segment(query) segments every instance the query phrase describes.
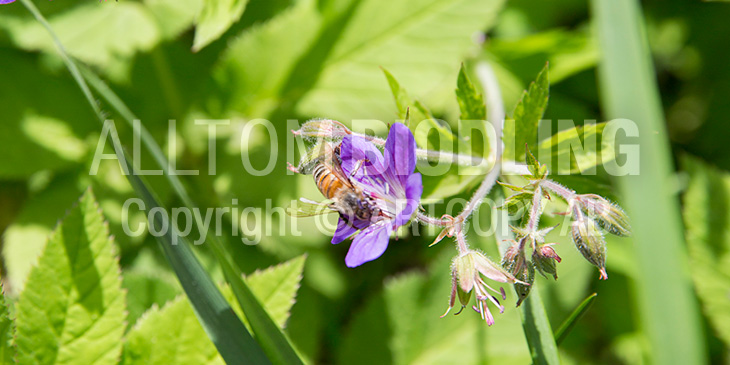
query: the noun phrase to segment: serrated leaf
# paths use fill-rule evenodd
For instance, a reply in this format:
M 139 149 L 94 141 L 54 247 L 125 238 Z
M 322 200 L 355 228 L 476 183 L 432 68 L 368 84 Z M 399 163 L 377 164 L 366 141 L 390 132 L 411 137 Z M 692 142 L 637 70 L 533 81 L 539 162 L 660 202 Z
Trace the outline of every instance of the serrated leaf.
M 460 110 L 460 119 L 465 120 L 486 120 L 486 107 L 483 96 L 478 92 L 466 73 L 464 65 L 462 63 L 457 80 L 457 84 L 456 95 Z
M 270 267 L 262 271 L 255 272 L 246 278 L 247 283 L 261 304 L 267 311 L 271 317 L 280 328 L 283 328 L 289 316 L 291 308 L 295 301 L 296 293 L 299 287 L 306 258 L 304 255 L 275 266 Z
M 508 197 L 505 201 L 499 208 L 507 210 L 511 216 L 515 216 L 519 211 L 525 212 L 528 207 L 531 206 L 534 193 L 528 192 L 519 192 Z
M 10 364 L 14 362 L 15 350 L 12 344 L 12 340 L 14 333 L 14 324 L 10 316 L 9 309 L 6 303 L 2 284 L 0 284 L 0 363 L 5 364 Z
M 506 121 L 504 135 L 505 148 L 504 155 L 506 159 L 524 161 L 523 146 L 527 145 L 530 150 L 537 150 L 537 139 L 538 125 L 544 113 L 547 106 L 549 94 L 548 65 L 546 64 L 533 83 L 531 83 L 528 90 L 524 92 L 513 113 L 512 118 Z
M 121 341 L 125 326 L 125 295 L 121 288 L 120 270 L 114 254 L 114 245 L 108 234 L 108 228 L 89 189 L 52 234 L 38 261 L 38 265 L 32 269 L 25 287 L 16 305 L 18 359 L 20 363 L 37 363 L 112 364 L 117 362 L 121 349 Z
M 128 334 L 125 342 L 122 360 L 122 364 L 200 364 L 223 363 L 213 343 L 208 339 L 204 330 L 198 321 L 189 302 L 185 296 L 180 296 L 168 303 L 161 309 L 155 306 L 146 312 Z
M 552 174 L 573 174 L 585 172 L 592 169 L 601 164 L 609 162 L 615 159 L 614 146 L 615 141 L 611 138 L 603 138 L 603 132 L 607 124 L 608 123 L 589 124 L 564 130 L 555 134 L 551 137 L 540 142 L 538 152 L 539 159 L 546 163 Z
M 718 170 L 695 158 L 685 157 L 683 161 L 684 169 L 690 173 L 690 181 L 684 196 L 684 207 L 683 214 L 685 223 L 691 275 L 704 312 L 714 330 L 724 342 L 726 346 L 730 346 L 730 286 L 730 219 L 727 203 L 730 199 L 730 174 Z
M 246 7 L 248 0 L 205 0 L 201 11 L 198 17 L 193 47 L 194 52 L 199 51 L 220 37 L 235 23 L 240 19 Z
M 154 305 L 162 306 L 167 302 L 172 300 L 181 292 L 179 285 L 175 285 L 162 278 L 147 273 L 131 272 L 125 272 L 122 285 L 126 289 L 129 294 L 127 298 L 128 318 L 128 322 L 133 325 L 143 314 L 143 313 Z
M 223 363 L 212 342 L 206 337 L 203 329 L 197 320 L 188 300 L 181 296 L 166 305 L 161 309 L 154 307 L 144 314 L 128 335 L 125 343 L 123 360 L 124 364 L 215 363 Z M 305 255 L 252 274 L 246 279 L 254 294 L 281 329 L 286 323 L 298 289 L 305 260 Z M 228 300 L 234 300 L 231 288 L 226 286 L 222 291 Z M 236 312 L 245 320 L 239 308 L 235 307 Z

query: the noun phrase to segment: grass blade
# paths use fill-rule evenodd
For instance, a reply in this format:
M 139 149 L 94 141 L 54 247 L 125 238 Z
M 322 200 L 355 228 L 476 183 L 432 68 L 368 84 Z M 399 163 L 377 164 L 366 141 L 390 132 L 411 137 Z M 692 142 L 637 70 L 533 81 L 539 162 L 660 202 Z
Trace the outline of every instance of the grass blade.
M 670 176 L 674 173 L 666 130 L 639 4 L 637 0 L 591 0 L 592 12 L 596 23 L 601 51 L 599 70 L 602 107 L 607 118 L 625 118 L 636 122 L 641 155 L 638 161 L 631 160 L 638 156 L 629 156 L 629 163 L 640 163 L 640 174 L 623 176 L 617 179 L 623 198 L 622 203 L 631 216 L 638 268 L 636 294 L 640 304 L 641 327 L 645 330 L 652 350 L 651 356 L 654 363 L 700 364 L 706 362 L 704 337 L 698 308 L 689 276 L 688 262 L 676 189 Z M 632 142 L 618 137 L 618 143 L 626 146 Z
M 578 306 L 561 325 L 555 333 L 554 336 L 556 340 L 556 344 L 559 346 L 567 336 L 580 318 L 584 315 L 591 306 L 597 296 L 597 293 L 593 293 L 580 303 Z
M 255 342 L 206 272 L 189 247 L 189 243 L 185 237 L 181 237 L 173 230 L 167 230 L 165 235 L 158 237 L 158 242 L 179 279 L 204 328 L 223 358 L 230 364 L 239 363 L 268 364 L 269 361 L 259 345 Z M 21 0 L 24 5 L 41 24 L 47 29 L 54 41 L 64 62 L 100 121 L 104 123 L 104 118 L 89 88 L 74 61 L 69 57 L 61 43 L 46 20 L 30 0 Z M 118 145 L 113 144 L 119 161 L 126 163 L 131 174 L 127 175 L 136 192 L 150 209 L 161 206 L 156 198 L 146 184 L 135 172 L 126 153 Z M 155 219 L 152 223 L 159 227 L 163 224 L 174 227 L 167 222 L 163 222 L 163 215 L 155 215 Z M 174 241 L 182 244 L 173 245 Z
M 302 360 L 298 356 L 287 338 L 263 308 L 241 276 L 241 270 L 227 258 L 223 244 L 217 236 L 206 232 L 206 239 L 223 270 L 226 280 L 231 286 L 237 300 L 251 326 L 255 337 L 271 360 L 276 363 L 287 364 L 301 364 Z M 192 210 L 198 207 L 187 192 L 178 176 L 171 173 L 169 163 L 161 149 L 142 123 L 133 126 L 134 120 L 138 119 L 134 114 L 124 103 L 101 79 L 88 69 L 82 67 L 82 74 L 97 93 L 109 103 L 133 129 L 133 133 L 140 138 L 144 145 L 154 158 L 173 188 L 173 190 L 187 208 Z

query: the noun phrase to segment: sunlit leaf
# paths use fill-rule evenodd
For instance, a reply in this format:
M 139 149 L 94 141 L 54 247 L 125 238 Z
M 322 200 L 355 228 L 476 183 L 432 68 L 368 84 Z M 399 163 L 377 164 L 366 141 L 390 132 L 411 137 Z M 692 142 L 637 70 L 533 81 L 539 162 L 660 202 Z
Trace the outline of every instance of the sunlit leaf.
M 589 124 L 564 130 L 555 134 L 551 137 L 540 142 L 538 149 L 538 158 L 545 163 L 552 174 L 574 174 L 588 171 L 599 165 L 615 160 L 614 138 L 603 138 L 603 132 L 607 124 L 605 123 Z
M 223 360 L 218 354 L 213 344 L 208 338 L 197 320 L 188 300 L 184 297 L 179 297 L 160 309 L 154 307 L 142 316 L 139 322 L 130 332 L 125 346 L 123 359 L 125 364 L 211 363 L 223 364 Z M 288 317 L 298 289 L 305 260 L 304 256 L 254 273 L 246 279 L 255 295 L 280 327 L 284 325 Z M 230 300 L 234 300 L 230 286 L 223 289 L 225 296 Z M 243 315 L 237 308 L 236 313 Z
M 524 147 L 526 144 L 531 151 L 537 150 L 537 139 L 538 125 L 544 113 L 547 106 L 549 94 L 548 65 L 546 64 L 533 83 L 531 83 L 528 90 L 524 92 L 522 98 L 518 103 L 513 112 L 512 118 L 505 121 L 504 134 L 503 140 L 505 143 L 504 158 L 512 160 L 524 160 Z
M 247 283 L 259 301 L 279 327 L 283 328 L 290 314 L 291 307 L 295 302 L 296 293 L 299 288 L 306 256 L 299 257 L 275 266 L 270 267 L 262 271 L 257 271 L 246 278 Z
M 457 85 L 456 94 L 461 114 L 460 115 L 460 119 L 465 120 L 486 120 L 486 107 L 483 96 L 477 90 L 466 73 L 464 65 L 462 63 L 457 80 Z
M 202 9 L 197 19 L 197 24 L 193 47 L 193 51 L 198 51 L 219 38 L 229 27 L 240 19 L 246 7 L 248 0 L 223 0 L 219 1 L 213 0 L 204 0 Z
M 125 325 L 125 295 L 121 288 L 120 270 L 115 257 L 114 245 L 108 235 L 108 230 L 91 191 L 87 191 L 52 234 L 36 266 L 32 269 L 25 287 L 17 303 L 17 333 L 18 359 L 20 363 L 36 363 L 115 364 L 121 351 L 121 340 Z

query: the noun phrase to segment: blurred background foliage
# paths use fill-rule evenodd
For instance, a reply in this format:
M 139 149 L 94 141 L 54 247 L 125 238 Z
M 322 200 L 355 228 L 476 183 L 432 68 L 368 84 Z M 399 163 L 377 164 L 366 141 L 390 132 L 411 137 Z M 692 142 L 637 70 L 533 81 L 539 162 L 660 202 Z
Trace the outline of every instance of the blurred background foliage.
M 240 207 L 284 207 L 300 196 L 319 199 L 310 177 L 288 176 L 284 165 L 299 158 L 285 153 L 292 121 L 324 116 L 350 124 L 353 119 L 395 120 L 399 115 L 381 67 L 387 69 L 413 97 L 427 105 L 437 117 L 455 122 L 459 117 L 454 92 L 459 64 L 490 59 L 499 79 L 508 113 L 535 76 L 549 60 L 551 91 L 546 116 L 555 132 L 558 119 L 602 120 L 596 70 L 599 52 L 587 2 L 579 0 L 536 1 L 520 0 L 401 1 L 263 0 L 209 2 L 198 0 L 123 1 L 118 2 L 37 2 L 71 54 L 104 78 L 138 116 L 180 169 L 200 170 L 201 174 L 182 178 L 201 207 L 229 206 L 234 198 Z M 307 253 L 302 283 L 285 330 L 307 361 L 320 363 L 424 363 L 528 362 L 530 358 L 512 295 L 506 310 L 489 329 L 473 315 L 438 317 L 446 309 L 450 283 L 449 260 L 454 253 L 449 241 L 427 249 L 434 233 L 393 241 L 384 257 L 356 269 L 347 269 L 343 261 L 348 245 L 330 246 L 328 237 L 303 220 L 293 222 L 281 210 L 272 216 L 271 226 L 249 222 L 248 238 L 261 237 L 259 245 L 243 245 L 239 237 L 223 234 L 236 261 L 246 274 Z M 12 304 L 53 227 L 88 186 L 92 187 L 116 240 L 127 296 L 129 326 L 153 304 L 163 305 L 183 292 L 151 236 L 129 237 L 122 230 L 122 205 L 135 194 L 114 160 L 104 160 L 97 175 L 88 174 L 101 130 L 53 48 L 50 38 L 19 3 L 0 7 L 0 223 L 3 285 Z M 692 264 L 710 271 L 692 273 L 699 284 L 714 277 L 713 285 L 698 286 L 709 359 L 715 364 L 729 361 L 728 266 L 727 205 L 702 200 L 709 192 L 730 192 L 723 170 L 730 170 L 730 131 L 723 122 L 730 111 L 730 70 L 725 39 L 730 33 L 730 4 L 679 0 L 641 2 L 674 157 L 681 171 L 677 180 L 679 192 L 690 187 L 696 214 L 685 213 Z M 630 240 L 609 239 L 608 281 L 599 282 L 597 272 L 581 258 L 558 228 L 552 234 L 561 258 L 559 282 L 537 278 L 553 329 L 590 293 L 599 293 L 595 303 L 559 348 L 564 363 L 643 363 L 651 360 L 633 292 L 637 273 Z M 425 181 L 426 192 L 450 198 L 468 198 L 477 181 L 452 175 Z M 599 170 L 595 176 L 564 176 L 559 179 L 580 192 L 596 192 L 619 200 L 608 175 Z M 208 176 L 208 133 L 194 119 L 231 119 L 231 124 L 217 128 L 217 174 Z M 275 141 L 279 150 L 272 173 L 253 177 L 242 169 L 241 150 L 257 170 L 266 168 Z M 147 178 L 168 206 L 180 206 L 161 176 Z M 275 124 L 275 136 L 258 126 L 241 142 L 240 135 L 252 119 L 267 118 Z M 472 244 L 498 257 L 494 238 L 470 234 Z M 204 244 L 194 249 L 219 281 L 223 277 Z M 116 122 L 123 143 L 133 146 L 131 129 Z M 482 226 L 489 226 L 489 212 L 484 208 L 477 218 Z M 155 167 L 148 154 L 140 155 L 142 169 Z M 168 135 L 168 120 L 177 120 L 175 135 Z M 105 106 L 110 118 L 121 122 L 121 117 Z M 135 222 L 145 222 L 139 212 L 129 218 Z M 561 223 L 558 217 L 546 219 L 545 225 Z M 374 133 L 384 135 L 385 129 L 374 124 Z M 229 215 L 223 233 L 232 231 Z M 706 261 L 710 248 L 717 259 Z

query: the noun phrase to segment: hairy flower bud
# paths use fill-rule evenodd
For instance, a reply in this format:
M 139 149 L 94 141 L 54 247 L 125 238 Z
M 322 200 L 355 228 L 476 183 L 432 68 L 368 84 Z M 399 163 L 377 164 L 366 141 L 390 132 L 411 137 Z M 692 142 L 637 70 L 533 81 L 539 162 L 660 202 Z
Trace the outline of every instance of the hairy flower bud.
M 303 124 L 300 129 L 296 131 L 292 131 L 294 135 L 299 135 L 305 138 L 312 139 L 316 139 L 323 138 L 329 140 L 340 140 L 352 132 L 342 123 L 334 120 L 324 119 L 314 119 Z
M 618 236 L 628 236 L 631 232 L 631 228 L 626 213 L 617 205 L 600 196 L 593 194 L 577 195 L 576 200 L 580 205 L 582 210 L 589 216 L 594 219 L 597 224 L 608 232 Z
M 558 277 L 557 274 L 556 262 L 560 263 L 561 259 L 552 247 L 552 244 L 547 244 L 537 247 L 533 250 L 532 259 L 535 267 L 540 274 L 546 277 L 549 275 L 553 276 L 556 281 Z
M 504 283 L 513 283 L 517 280 L 510 274 L 489 259 L 480 252 L 472 250 L 468 250 L 455 258 L 452 262 L 452 289 L 449 303 L 449 307 L 442 317 L 446 315 L 455 304 L 456 298 L 458 296 L 462 309 L 466 306 L 471 298 L 472 292 L 475 293 L 477 304 L 474 308 L 489 325 L 494 324 L 494 319 L 488 309 L 486 304 L 490 301 L 500 309 L 500 314 L 504 309 L 496 297 L 489 293 L 489 291 L 499 294 L 505 300 L 506 294 L 502 288 L 498 291 L 489 286 L 484 280 L 485 278 Z
M 586 217 L 581 217 L 583 218 L 573 222 L 571 228 L 573 241 L 578 249 L 589 262 L 598 267 L 601 273 L 601 279 L 608 279 L 605 269 L 606 253 L 606 244 L 605 239 L 593 220 Z
M 518 300 L 515 306 L 519 306 L 527 297 L 530 293 L 535 276 L 535 271 L 532 263 L 526 260 L 523 249 L 522 251 L 519 244 L 515 244 L 508 249 L 503 258 L 502 262 L 502 266 L 519 281 L 514 283 L 515 290 L 518 295 Z

